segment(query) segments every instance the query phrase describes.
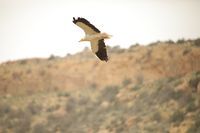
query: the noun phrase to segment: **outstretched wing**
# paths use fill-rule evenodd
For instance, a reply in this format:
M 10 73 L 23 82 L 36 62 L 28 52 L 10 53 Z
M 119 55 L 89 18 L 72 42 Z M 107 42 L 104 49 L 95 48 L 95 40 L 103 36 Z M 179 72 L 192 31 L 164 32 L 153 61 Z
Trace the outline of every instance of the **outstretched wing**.
M 84 30 L 85 34 L 93 34 L 100 33 L 100 29 L 99 31 L 97 28 L 84 18 L 80 18 L 79 16 L 76 20 L 73 16 L 73 23 L 75 24 Z
M 103 39 L 100 40 L 92 41 L 91 42 L 91 48 L 93 52 L 94 53 L 95 53 L 98 58 L 103 61 L 106 61 L 107 63 L 108 59 L 107 53 L 106 46 Z

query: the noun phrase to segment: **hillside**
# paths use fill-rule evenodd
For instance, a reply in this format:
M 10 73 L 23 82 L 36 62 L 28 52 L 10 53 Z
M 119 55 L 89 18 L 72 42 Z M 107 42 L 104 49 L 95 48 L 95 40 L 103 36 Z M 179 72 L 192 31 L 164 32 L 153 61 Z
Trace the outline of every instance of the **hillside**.
M 200 39 L 184 41 L 182 39 L 175 43 L 170 41 L 153 43 L 149 46 L 133 45 L 127 49 L 122 49 L 118 47 L 108 48 L 110 58 L 109 62 L 101 62 L 87 49 L 74 55 L 69 55 L 62 57 L 51 56 L 47 59 L 27 59 L 23 60 L 6 62 L 0 65 L 0 133 L 91 133 L 199 133 L 200 131 L 200 71 Z
M 40 90 L 57 90 L 80 89 L 87 88 L 92 86 L 96 88 L 102 88 L 109 85 L 119 85 L 123 82 L 130 81 L 134 83 L 144 83 L 151 82 L 158 79 L 183 75 L 192 72 L 199 70 L 200 66 L 199 38 L 195 41 L 176 42 L 178 43 L 174 44 L 171 42 L 163 42 L 155 43 L 149 46 L 134 45 L 127 49 L 120 49 L 119 47 L 109 48 L 109 62 L 101 62 L 87 49 L 80 53 L 73 55 L 69 55 L 65 57 L 57 57 L 52 55 L 47 59 L 32 59 L 7 62 L 0 65 L 0 94 L 32 93 L 32 92 Z

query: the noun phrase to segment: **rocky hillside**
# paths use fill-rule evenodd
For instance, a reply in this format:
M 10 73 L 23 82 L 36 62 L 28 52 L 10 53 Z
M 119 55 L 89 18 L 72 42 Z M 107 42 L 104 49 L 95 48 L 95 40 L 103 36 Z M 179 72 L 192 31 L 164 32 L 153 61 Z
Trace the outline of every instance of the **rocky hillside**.
M 170 41 L 153 43 L 148 46 L 133 45 L 128 49 L 122 49 L 116 46 L 108 49 L 110 57 L 109 62 L 101 62 L 87 49 L 80 53 L 73 55 L 68 55 L 62 58 L 51 55 L 48 59 L 32 59 L 7 62 L 0 65 L 0 133 L 97 133 L 200 133 L 200 39 L 196 40 L 190 40 L 186 41 L 180 40 L 176 43 Z
M 0 65 L 0 94 L 32 93 L 39 90 L 56 90 L 81 89 L 90 87 L 101 88 L 110 85 L 119 85 L 123 82 L 132 82 L 136 84 L 141 83 L 146 83 L 163 78 L 185 75 L 185 74 L 196 71 L 200 69 L 200 51 L 199 47 L 200 43 L 200 39 L 190 41 L 178 41 L 176 44 L 170 41 L 153 43 L 148 46 L 133 45 L 128 49 L 121 49 L 118 47 L 109 48 L 109 59 L 108 63 L 99 61 L 91 52 L 91 51 L 87 49 L 80 53 L 73 55 L 68 55 L 65 57 L 57 57 L 52 55 L 47 59 L 32 59 L 6 62 Z

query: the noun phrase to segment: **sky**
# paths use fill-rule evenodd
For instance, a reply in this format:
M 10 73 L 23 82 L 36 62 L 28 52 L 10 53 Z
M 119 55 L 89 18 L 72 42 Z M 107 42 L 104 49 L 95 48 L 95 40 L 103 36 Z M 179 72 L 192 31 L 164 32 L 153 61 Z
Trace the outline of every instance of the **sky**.
M 48 57 L 51 55 L 64 56 L 68 53 L 74 54 L 75 53 L 81 51 L 86 47 L 90 47 L 90 43 L 86 42 L 78 43 L 79 40 L 84 37 L 84 32 L 78 27 L 72 23 L 72 17 L 84 17 L 97 27 L 100 31 L 109 33 L 113 36 L 110 40 L 106 40 L 106 45 L 113 46 L 118 45 L 121 47 L 126 48 L 133 44 L 138 43 L 144 45 L 160 40 L 162 41 L 171 39 L 175 41 L 180 38 L 191 39 L 200 37 L 200 0 L 0 0 L 0 62 L 19 59 L 42 57 Z

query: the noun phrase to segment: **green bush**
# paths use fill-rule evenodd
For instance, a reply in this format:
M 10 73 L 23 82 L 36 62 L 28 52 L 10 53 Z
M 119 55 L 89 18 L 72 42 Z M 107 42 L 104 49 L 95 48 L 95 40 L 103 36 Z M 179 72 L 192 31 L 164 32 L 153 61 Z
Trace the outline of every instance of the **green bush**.
M 8 104 L 4 103 L 0 103 L 0 118 L 9 113 L 10 111 L 11 113 L 11 108 Z
M 61 105 L 57 104 L 56 105 L 48 107 L 46 111 L 48 112 L 52 112 L 57 110 L 61 107 L 59 106 Z
M 42 108 L 42 106 L 41 105 L 34 102 L 30 102 L 32 103 L 29 103 L 26 109 L 28 111 L 33 115 L 38 114 L 41 112 Z
M 193 112 L 197 110 L 199 108 L 193 103 L 195 102 L 191 102 L 190 104 L 189 102 L 186 108 L 186 111 L 189 112 Z
M 197 116 L 195 123 L 188 129 L 187 133 L 199 133 L 200 129 L 200 118 L 198 117 Z
M 52 54 L 51 54 L 49 58 L 48 59 L 48 60 L 52 60 L 56 59 L 56 56 Z
M 178 110 L 174 112 L 170 119 L 170 122 L 172 122 L 176 125 L 179 125 L 184 119 L 184 113 Z
M 200 81 L 200 75 L 199 77 L 195 76 L 197 77 L 193 77 L 191 80 L 190 78 L 189 85 L 192 89 L 192 90 L 196 92 L 197 90 L 197 86 Z
M 0 122 L 1 126 L 5 129 L 8 129 L 12 131 L 12 132 L 19 133 L 25 133 L 29 131 L 30 129 L 32 115 L 28 112 L 24 111 L 20 109 L 14 109 L 16 110 L 12 110 L 7 114 L 6 114 L 5 118 L 2 122 L 0 118 Z
M 184 50 L 182 54 L 184 56 L 191 52 L 191 49 L 188 48 Z
M 172 90 L 171 96 L 174 100 L 178 100 L 182 97 L 184 96 L 184 92 L 180 91 L 176 91 Z
M 162 120 L 162 116 L 161 116 L 160 112 L 156 111 L 157 112 L 154 112 L 152 116 L 152 120 L 157 120 L 155 121 L 160 122 Z
M 138 91 L 137 90 L 141 89 L 141 85 L 136 85 L 132 87 L 133 92 L 134 91 Z
M 182 44 L 185 43 L 185 39 L 179 39 L 179 41 L 178 39 L 176 43 L 178 44 Z
M 136 75 L 136 79 L 135 77 L 136 81 L 136 84 L 143 84 L 144 80 L 144 75 L 140 73 L 141 74 Z
M 176 43 L 172 40 L 167 40 L 169 41 L 165 41 L 165 43 L 169 44 L 173 44 Z
M 132 45 L 129 47 L 129 50 L 139 46 L 141 45 L 138 43 L 136 43 Z
M 123 87 L 124 86 L 128 86 L 127 85 L 131 84 L 132 80 L 128 78 L 125 78 L 122 82 Z
M 39 123 L 35 125 L 32 130 L 32 133 L 47 133 L 48 131 L 48 130 L 45 124 L 41 123 Z
M 62 92 L 58 92 L 57 95 L 59 97 L 69 97 L 70 95 L 70 93 L 61 91 Z
M 67 102 L 66 105 L 65 110 L 68 112 L 73 112 L 74 110 L 77 105 L 77 103 L 76 99 L 75 99 L 72 97 L 70 97 Z
M 194 41 L 194 46 L 196 46 L 200 47 L 200 38 L 199 38 L 195 40 Z
M 155 46 L 159 44 L 160 43 L 162 42 L 158 40 L 158 41 L 150 43 L 149 46 Z
M 109 102 L 114 101 L 115 98 L 119 91 L 119 87 L 117 86 L 106 86 L 101 92 L 100 100 L 101 99 L 103 99 L 105 101 L 111 101 Z
M 20 65 L 24 65 L 27 64 L 28 60 L 24 59 L 22 60 L 20 60 L 19 63 Z

